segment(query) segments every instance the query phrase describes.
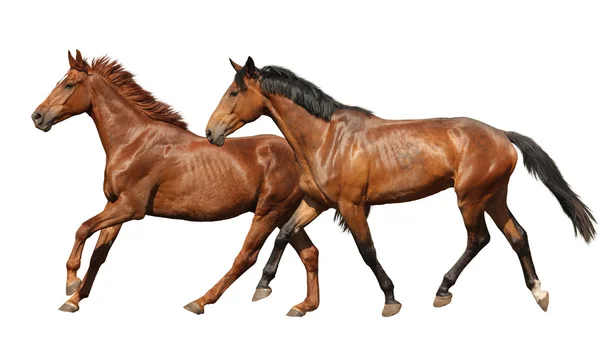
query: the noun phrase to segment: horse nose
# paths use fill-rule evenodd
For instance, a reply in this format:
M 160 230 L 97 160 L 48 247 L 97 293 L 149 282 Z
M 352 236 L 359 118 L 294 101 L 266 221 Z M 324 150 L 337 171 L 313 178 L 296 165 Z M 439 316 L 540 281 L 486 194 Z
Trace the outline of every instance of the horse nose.
M 36 125 L 41 125 L 43 121 L 43 115 L 40 113 L 36 111 L 31 116 L 32 119 Z
M 209 141 L 212 142 L 212 133 L 210 129 L 206 129 L 206 136 Z

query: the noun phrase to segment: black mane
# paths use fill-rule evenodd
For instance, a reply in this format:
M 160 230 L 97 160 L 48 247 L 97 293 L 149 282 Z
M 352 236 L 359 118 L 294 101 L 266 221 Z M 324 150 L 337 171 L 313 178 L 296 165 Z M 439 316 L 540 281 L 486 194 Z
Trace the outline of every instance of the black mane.
M 272 66 L 267 66 L 259 70 L 259 81 L 263 92 L 284 96 L 305 109 L 311 114 L 328 122 L 331 120 L 331 117 L 334 112 L 341 109 L 350 109 L 358 111 L 371 116 L 372 112 L 359 107 L 344 105 L 325 93 L 318 87 L 310 82 L 298 76 L 291 71 L 282 67 Z

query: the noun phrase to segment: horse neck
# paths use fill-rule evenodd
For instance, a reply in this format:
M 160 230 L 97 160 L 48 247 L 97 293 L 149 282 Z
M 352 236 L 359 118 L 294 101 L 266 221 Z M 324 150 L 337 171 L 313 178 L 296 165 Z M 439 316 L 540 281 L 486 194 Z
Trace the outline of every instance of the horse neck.
M 323 145 L 329 127 L 329 123 L 317 118 L 309 113 L 303 108 L 292 101 L 282 96 L 271 95 L 266 98 L 269 100 L 267 107 L 269 116 L 273 119 L 293 150 L 300 165 L 304 167 L 309 165 Z
M 151 123 L 144 120 L 141 112 L 137 109 L 115 89 L 98 76 L 91 76 L 92 94 L 92 106 L 88 113 L 94 121 L 104 148 L 108 158 L 115 154 L 121 147 L 132 140 L 135 135 L 151 126 Z

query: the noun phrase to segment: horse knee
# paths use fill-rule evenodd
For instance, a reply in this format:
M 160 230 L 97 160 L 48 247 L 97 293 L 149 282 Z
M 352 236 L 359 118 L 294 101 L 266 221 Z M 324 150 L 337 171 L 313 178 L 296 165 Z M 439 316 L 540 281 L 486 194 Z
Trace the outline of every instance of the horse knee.
M 254 251 L 256 252 L 247 253 L 239 254 L 234 263 L 234 266 L 238 266 L 244 271 L 248 269 L 256 263 L 258 256 L 258 251 Z
M 476 254 L 487 245 L 490 241 L 490 235 L 487 229 L 483 228 L 478 231 L 474 232 L 469 232 L 467 252 L 471 254 Z
M 248 268 L 254 265 L 256 262 L 258 258 L 258 251 L 255 252 L 250 254 L 246 260 L 246 263 Z
M 489 232 L 486 230 L 478 236 L 477 235 L 476 240 L 475 242 L 479 249 L 481 249 L 487 245 L 490 242 L 491 238 Z
M 276 238 L 275 242 L 275 246 L 279 248 L 283 248 L 290 242 L 292 234 L 293 234 L 292 231 L 284 226 L 279 232 Z
M 76 233 L 75 236 L 76 241 L 82 241 L 86 240 L 89 236 L 91 231 L 91 227 L 86 223 L 83 223 L 79 228 Z
M 318 259 L 319 253 L 318 249 L 314 246 L 309 247 L 311 248 L 306 248 L 300 253 L 300 257 L 304 264 L 308 271 L 316 271 L 318 268 Z

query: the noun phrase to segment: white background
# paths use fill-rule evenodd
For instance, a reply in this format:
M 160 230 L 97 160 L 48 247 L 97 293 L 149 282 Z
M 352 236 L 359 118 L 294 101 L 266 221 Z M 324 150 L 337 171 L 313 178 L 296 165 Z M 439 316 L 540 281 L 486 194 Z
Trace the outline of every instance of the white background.
M 396 297 L 404 304 L 399 316 L 382 319 L 383 296 L 372 273 L 362 261 L 350 236 L 339 231 L 329 210 L 306 229 L 320 251 L 321 307 L 300 320 L 285 317 L 286 311 L 305 297 L 305 271 L 291 248 L 285 254 L 270 298 L 254 304 L 250 299 L 273 244 L 274 234 L 267 241 L 257 264 L 199 317 L 181 307 L 204 294 L 229 268 L 250 225 L 251 214 L 216 223 L 195 223 L 152 218 L 126 223 L 99 274 L 90 298 L 82 302 L 80 311 L 71 315 L 56 310 L 65 300 L 65 265 L 79 224 L 103 209 L 102 183 L 105 157 L 91 118 L 84 114 L 67 120 L 46 134 L 34 128 L 30 115 L 68 69 L 67 50 L 80 49 L 85 57 L 108 55 L 121 61 L 141 85 L 180 111 L 196 133 L 203 134 L 207 120 L 234 76 L 227 57 L 242 63 L 250 54 L 258 66 L 281 65 L 312 81 L 340 101 L 368 108 L 385 118 L 420 118 L 442 116 L 467 116 L 533 137 L 554 159 L 568 182 L 597 215 L 600 211 L 597 188 L 600 63 L 598 11 L 593 2 L 442 2 L 331 4 L 324 1 L 287 2 L 228 1 L 182 6 L 176 1 L 156 2 L 3 2 L 0 11 L 1 56 L 0 79 L 2 126 L 0 145 L 2 208 L 0 245 L 0 362 L 81 361 L 251 361 L 306 362 L 332 360 L 479 361 L 598 361 L 600 247 L 574 237 L 571 223 L 547 188 L 527 174 L 520 161 L 510 183 L 509 206 L 528 233 L 534 260 L 541 282 L 551 295 L 549 312 L 543 313 L 525 286 L 518 259 L 502 235 L 488 219 L 492 241 L 468 267 L 453 288 L 454 302 L 441 310 L 431 306 L 442 277 L 462 253 L 467 239 L 452 189 L 413 203 L 375 207 L 369 220 L 380 261 L 395 284 Z M 268 133 L 280 134 L 271 120 L 264 117 L 238 131 L 234 136 Z M 80 276 L 85 271 L 96 236 L 89 239 Z

